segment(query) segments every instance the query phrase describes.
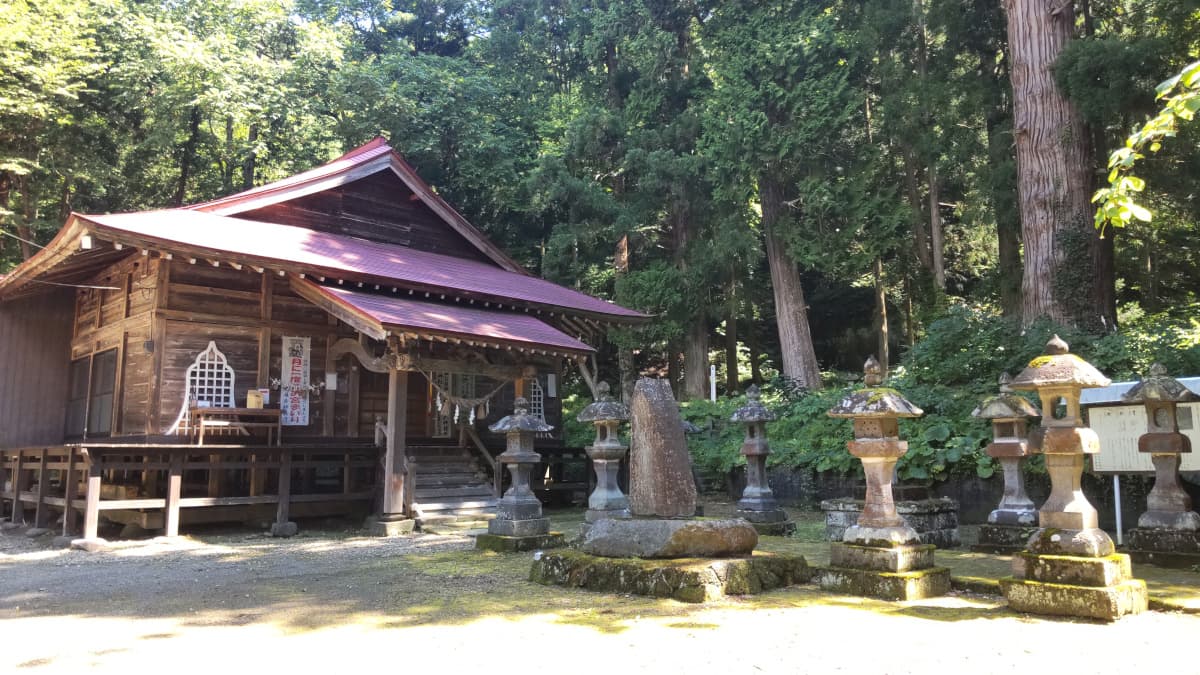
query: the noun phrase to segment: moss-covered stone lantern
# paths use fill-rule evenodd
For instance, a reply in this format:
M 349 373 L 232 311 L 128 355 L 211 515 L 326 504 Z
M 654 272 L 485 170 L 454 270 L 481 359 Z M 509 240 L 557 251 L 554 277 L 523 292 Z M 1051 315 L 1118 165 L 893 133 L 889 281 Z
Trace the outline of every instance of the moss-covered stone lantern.
M 514 402 L 514 412 L 489 427 L 492 432 L 506 434 L 507 449 L 495 459 L 507 467 L 511 476 L 511 485 L 498 502 L 496 517 L 489 522 L 487 535 L 477 536 L 477 547 L 492 550 L 515 551 L 550 547 L 562 544 L 562 534 L 549 532 L 549 521 L 543 516 L 541 503 L 530 487 L 530 471 L 542 458 L 534 449 L 535 434 L 551 431 L 553 427 L 540 418 L 528 414 L 528 401 L 520 396 Z
M 1085 455 L 1100 452 L 1099 438 L 1093 430 L 1084 426 L 1080 410 L 1081 389 L 1108 386 L 1110 380 L 1081 358 L 1069 353 L 1069 346 L 1056 335 L 1046 345 L 1045 354 L 1032 360 L 1010 385 L 1015 390 L 1036 391 L 1041 402 L 1043 432 L 1038 451 L 1044 454 L 1052 492 L 1039 511 L 1040 528 L 1030 539 L 1025 550 L 1013 556 L 1013 577 L 1001 579 L 1001 588 L 1013 609 L 1032 613 L 1070 615 L 1109 620 L 1145 610 L 1147 601 L 1145 583 L 1131 578 L 1129 555 L 1117 554 L 1111 538 L 1098 527 L 1098 513 L 1083 494 L 1081 484 Z
M 1140 516 L 1137 527 L 1129 532 L 1129 543 L 1136 559 L 1157 562 L 1186 562 L 1193 565 L 1200 560 L 1200 516 L 1192 508 L 1192 500 L 1178 480 L 1181 455 L 1192 451 L 1189 438 L 1178 430 L 1178 404 L 1195 401 L 1198 397 L 1179 381 L 1169 376 L 1164 366 L 1155 362 L 1146 378 L 1136 384 L 1122 396 L 1122 401 L 1129 403 L 1140 403 L 1144 405 L 1147 418 L 1147 432 L 1138 439 L 1139 452 L 1150 454 L 1155 470 L 1155 483 L 1147 498 L 1147 511 Z
M 949 589 L 949 569 L 934 567 L 934 546 L 921 544 L 918 534 L 897 512 L 893 497 L 893 478 L 897 462 L 907 451 L 908 443 L 899 438 L 899 418 L 916 418 L 924 413 L 894 389 L 883 387 L 882 367 L 872 355 L 864 365 L 864 388 L 847 394 L 828 414 L 832 417 L 853 419 L 854 440 L 847 442 L 849 453 L 862 461 L 866 482 L 866 500 L 857 524 L 846 529 L 842 542 L 831 545 L 830 568 L 820 573 L 819 584 L 827 590 L 899 600 L 908 600 L 945 594 Z
M 761 534 L 784 536 L 794 532 L 795 524 L 789 521 L 785 511 L 779 507 L 771 489 L 766 474 L 766 459 L 770 452 L 765 424 L 776 419 L 776 415 L 761 403 L 759 387 L 752 385 L 746 390 L 747 402 L 732 414 L 730 422 L 745 424 L 745 437 L 740 451 L 746 460 L 746 486 L 738 503 L 738 515 L 751 522 Z
M 1040 416 L 1039 411 L 1029 401 L 1013 392 L 1010 385 L 1012 377 L 1006 372 L 999 379 L 999 393 L 984 400 L 971 414 L 975 417 L 990 420 L 993 428 L 993 441 L 986 449 L 986 453 L 1000 462 L 1004 483 L 1003 494 L 999 504 L 988 516 L 988 524 L 981 529 L 977 549 L 1013 551 L 1023 549 L 1038 520 L 1036 507 L 1026 493 L 1024 479 L 1020 466 L 1022 459 L 1034 451 L 1028 437 L 1028 419 Z
M 591 524 L 603 518 L 630 518 L 628 498 L 621 491 L 618 479 L 620 465 L 629 448 L 620 441 L 620 425 L 630 417 L 629 408 L 613 399 L 607 382 L 601 381 L 597 386 L 597 399 L 584 408 L 577 417 L 578 422 L 595 424 L 596 436 L 592 445 L 586 447 L 587 454 L 592 461 L 596 477 L 596 485 L 589 498 L 585 520 Z

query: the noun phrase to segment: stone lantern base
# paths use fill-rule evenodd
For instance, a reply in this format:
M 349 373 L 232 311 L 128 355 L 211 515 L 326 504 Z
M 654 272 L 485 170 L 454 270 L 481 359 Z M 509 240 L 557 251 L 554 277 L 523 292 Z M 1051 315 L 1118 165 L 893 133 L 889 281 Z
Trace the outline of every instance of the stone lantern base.
M 1112 622 L 1126 615 L 1147 611 L 1148 600 L 1145 582 L 1132 578 L 1129 555 L 1115 554 L 1099 557 L 1042 555 L 1023 551 L 1013 557 L 1014 576 L 999 580 L 1002 590 L 1012 609 L 1028 613 L 1089 618 Z
M 789 520 L 785 510 L 778 508 L 766 510 L 760 510 L 738 509 L 735 515 L 748 521 L 760 535 L 771 536 L 790 536 L 795 532 L 796 526 L 794 521 Z
M 1002 590 L 1012 609 L 1019 612 L 1088 618 L 1113 622 L 1125 615 L 1146 612 L 1148 599 L 1144 581 L 1132 578 L 1130 555 L 1116 553 L 1111 539 L 1101 530 L 1093 528 L 1075 529 L 1042 528 L 1030 539 L 1026 550 L 1013 555 L 1013 576 L 1000 580 Z M 1094 511 L 1084 518 L 1094 521 Z M 1042 520 L 1048 520 L 1043 511 Z
M 817 572 L 818 583 L 823 590 L 888 600 L 915 600 L 943 595 L 950 591 L 950 572 L 948 568 L 934 566 L 935 545 L 913 544 L 890 546 L 869 546 L 846 543 L 835 543 L 831 545 L 830 566 Z
M 1193 530 L 1139 527 L 1127 531 L 1127 548 L 1132 559 L 1137 562 L 1177 568 L 1189 568 L 1200 564 L 1200 532 Z
M 543 534 L 523 536 L 510 536 L 494 534 L 481 534 L 476 536 L 476 549 L 492 551 L 504 553 L 530 551 L 557 548 L 565 546 L 566 542 L 563 532 L 548 532 Z

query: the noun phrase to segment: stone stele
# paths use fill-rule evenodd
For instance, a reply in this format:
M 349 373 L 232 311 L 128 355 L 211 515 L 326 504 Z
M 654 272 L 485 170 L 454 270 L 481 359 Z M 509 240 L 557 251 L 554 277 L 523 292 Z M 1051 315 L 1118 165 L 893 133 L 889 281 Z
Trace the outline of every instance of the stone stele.
M 642 378 L 636 384 L 631 404 L 632 421 L 629 506 L 633 516 L 668 518 L 692 517 L 695 513 L 697 496 L 691 470 L 691 464 L 678 407 L 668 381 L 660 379 Z

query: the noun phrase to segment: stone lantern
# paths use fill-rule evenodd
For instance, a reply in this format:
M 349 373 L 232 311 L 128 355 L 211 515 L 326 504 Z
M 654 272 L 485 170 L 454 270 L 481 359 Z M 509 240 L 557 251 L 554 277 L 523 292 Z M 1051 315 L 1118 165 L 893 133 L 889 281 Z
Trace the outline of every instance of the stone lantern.
M 1146 410 L 1148 431 L 1138 439 L 1139 452 L 1149 453 L 1155 469 L 1155 483 L 1147 498 L 1148 510 L 1139 517 L 1138 527 L 1129 532 L 1130 548 L 1136 560 L 1157 562 L 1185 562 L 1190 565 L 1200 561 L 1200 516 L 1192 508 L 1192 500 L 1179 483 L 1179 469 L 1182 454 L 1191 452 L 1190 439 L 1179 431 L 1177 409 L 1179 403 L 1195 401 L 1198 397 L 1177 380 L 1169 376 L 1162 365 L 1156 363 L 1151 368 L 1148 376 L 1123 395 L 1122 400 L 1128 403 L 1142 403 Z
M 621 491 L 618 478 L 621 463 L 629 448 L 621 443 L 619 435 L 620 424 L 630 418 L 629 409 L 619 401 L 613 400 L 608 383 L 601 381 L 597 386 L 597 399 L 582 410 L 576 419 L 580 422 L 592 422 L 596 427 L 596 437 L 594 443 L 586 448 L 588 456 L 592 460 L 597 482 L 588 500 L 588 509 L 585 517 L 588 524 L 604 518 L 630 518 L 628 498 Z
M 934 566 L 934 546 L 921 544 L 917 533 L 896 511 L 892 486 L 897 461 L 907 452 L 907 442 L 899 439 L 898 419 L 919 417 L 924 413 L 894 389 L 883 387 L 883 377 L 879 362 L 872 356 L 864 364 L 864 388 L 851 393 L 827 413 L 832 417 L 853 419 L 854 440 L 847 442 L 849 453 L 862 461 L 867 486 L 865 503 L 857 524 L 846 529 L 842 541 L 831 545 L 830 567 L 820 574 L 820 585 L 826 590 L 898 600 L 909 600 L 940 595 L 950 591 L 949 569 Z
M 795 531 L 795 522 L 788 521 L 786 512 L 778 506 L 766 477 L 766 459 L 770 452 L 765 424 L 776 419 L 775 415 L 760 402 L 760 390 L 753 384 L 746 390 L 747 403 L 732 414 L 730 421 L 744 424 L 746 429 L 745 437 L 740 453 L 745 456 L 747 484 L 738 503 L 738 515 L 750 522 L 762 534 L 785 536 Z
M 499 500 L 496 517 L 488 522 L 488 535 L 480 535 L 476 540 L 477 547 L 491 550 L 518 551 L 562 545 L 562 534 L 549 532 L 549 520 L 543 517 L 542 505 L 530 487 L 530 474 L 532 469 L 542 458 L 534 450 L 535 434 L 551 431 L 553 427 L 537 417 L 528 414 L 526 398 L 518 397 L 514 402 L 514 413 L 503 418 L 488 428 L 493 432 L 504 433 L 507 439 L 507 450 L 496 458 L 507 467 L 512 478 L 510 487 Z
M 1033 452 L 1028 436 L 1028 420 L 1040 414 L 1037 408 L 1024 398 L 1013 393 L 1010 386 L 1011 376 L 1006 372 L 1000 376 L 999 394 L 986 399 L 971 413 L 974 417 L 991 420 L 994 439 L 985 452 L 1001 464 L 1004 482 L 1003 494 L 999 506 L 988 515 L 988 524 L 981 528 L 976 550 L 1011 552 L 1023 549 L 1029 538 L 1034 532 L 1038 519 L 1036 508 L 1026 493 L 1023 474 L 1020 467 L 1022 459 Z
M 1146 610 L 1147 600 L 1145 582 L 1132 579 L 1128 555 L 1116 554 L 1112 539 L 1098 527 L 1098 513 L 1082 493 L 1081 482 L 1085 455 L 1101 452 L 1097 433 L 1083 425 L 1080 410 L 1080 395 L 1083 388 L 1107 386 L 1111 381 L 1083 359 L 1069 353 L 1067 344 L 1056 335 L 1047 343 L 1045 355 L 1036 358 L 1011 382 L 1012 389 L 1036 391 L 1042 404 L 1042 435 L 1040 446 L 1051 481 L 1051 494 L 1039 512 L 1040 529 L 1031 537 L 1025 550 L 1013 556 L 1014 576 L 1000 580 L 1002 589 L 1013 610 L 1036 613 L 1080 616 L 1106 620 Z

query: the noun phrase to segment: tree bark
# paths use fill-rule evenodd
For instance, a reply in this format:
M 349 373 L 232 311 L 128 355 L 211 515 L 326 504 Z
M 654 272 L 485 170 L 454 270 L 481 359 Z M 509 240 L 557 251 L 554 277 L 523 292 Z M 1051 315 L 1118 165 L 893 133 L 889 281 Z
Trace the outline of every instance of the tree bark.
M 754 309 L 752 304 L 749 314 L 745 334 L 751 371 L 751 381 L 756 385 L 763 385 L 763 380 L 761 369 L 761 350 L 757 332 L 756 323 L 754 320 Z
M 36 217 L 36 204 L 32 191 L 28 174 L 23 174 L 18 180 L 18 186 L 22 208 L 22 217 L 17 220 L 17 234 L 21 238 L 20 245 L 23 261 L 31 258 L 35 251 L 31 243 L 33 239 L 33 232 L 32 225 Z
M 777 230 L 783 218 L 783 186 L 772 176 L 762 175 L 758 181 L 768 263 L 771 275 L 781 349 L 782 373 L 805 389 L 821 389 L 820 371 L 813 344 L 807 313 L 807 307 L 797 264 L 787 253 L 785 244 Z
M 178 207 L 183 205 L 186 194 L 187 183 L 189 181 L 199 139 L 200 124 L 202 120 L 200 106 L 192 106 L 189 118 L 189 133 L 180 154 L 180 175 L 178 180 L 176 192 L 173 199 L 173 205 Z
M 875 312 L 874 322 L 878 337 L 876 357 L 880 364 L 884 375 L 889 371 L 889 332 L 886 299 L 886 287 L 884 282 L 882 258 L 876 257 L 874 264 Z
M 1004 317 L 1020 319 L 1022 307 L 1022 267 L 1020 245 L 1021 226 L 1016 193 L 1016 179 L 1011 169 L 1011 144 L 1002 130 L 1011 120 L 1011 111 L 1005 98 L 999 94 L 999 88 L 995 87 L 997 94 L 985 115 L 985 123 L 990 164 L 995 174 L 990 182 L 992 207 L 996 223 L 998 248 L 998 281 L 1001 306 Z M 986 60 L 996 61 L 996 55 L 985 53 L 981 54 L 985 73 L 993 72 L 986 66 Z
M 939 181 L 936 166 L 931 162 L 928 170 L 929 190 L 930 242 L 933 275 L 936 287 L 940 291 L 944 292 L 946 287 L 944 258 L 943 227 L 939 206 L 940 196 Z
M 708 356 L 709 334 L 707 322 L 701 319 L 693 319 L 685 336 L 684 353 L 684 378 L 683 395 L 679 400 L 702 399 L 707 398 L 708 390 L 709 360 Z
M 1011 78 L 1014 95 L 1014 127 L 1018 172 L 1018 191 L 1025 259 L 1022 289 L 1022 321 L 1026 325 L 1043 316 L 1069 325 L 1092 329 L 1107 321 L 1097 295 L 1095 263 L 1099 238 L 1094 229 L 1090 203 L 1091 167 L 1090 146 L 1082 117 L 1057 87 L 1052 70 L 1056 60 L 1072 36 L 1075 15 L 1072 3 L 1055 0 L 1005 0 L 1009 47 L 1012 61 Z
M 736 279 L 731 279 L 728 292 L 724 342 L 725 352 L 726 384 L 725 382 L 726 395 L 732 396 L 737 393 L 740 384 L 739 377 L 738 348 L 738 331 L 737 327 L 738 313 L 738 307 L 736 291 Z
M 906 192 L 910 206 L 913 212 L 912 220 L 913 224 L 914 246 L 917 258 L 924 270 L 928 272 L 932 271 L 933 263 L 920 192 L 919 173 L 914 153 L 910 147 L 902 145 L 902 154 L 904 163 Z
M 254 180 L 256 164 L 256 152 L 254 148 L 259 136 L 259 129 L 257 124 L 251 124 L 248 131 L 248 135 L 247 139 L 248 149 L 246 157 L 242 165 L 242 189 L 251 189 L 254 185 Z

